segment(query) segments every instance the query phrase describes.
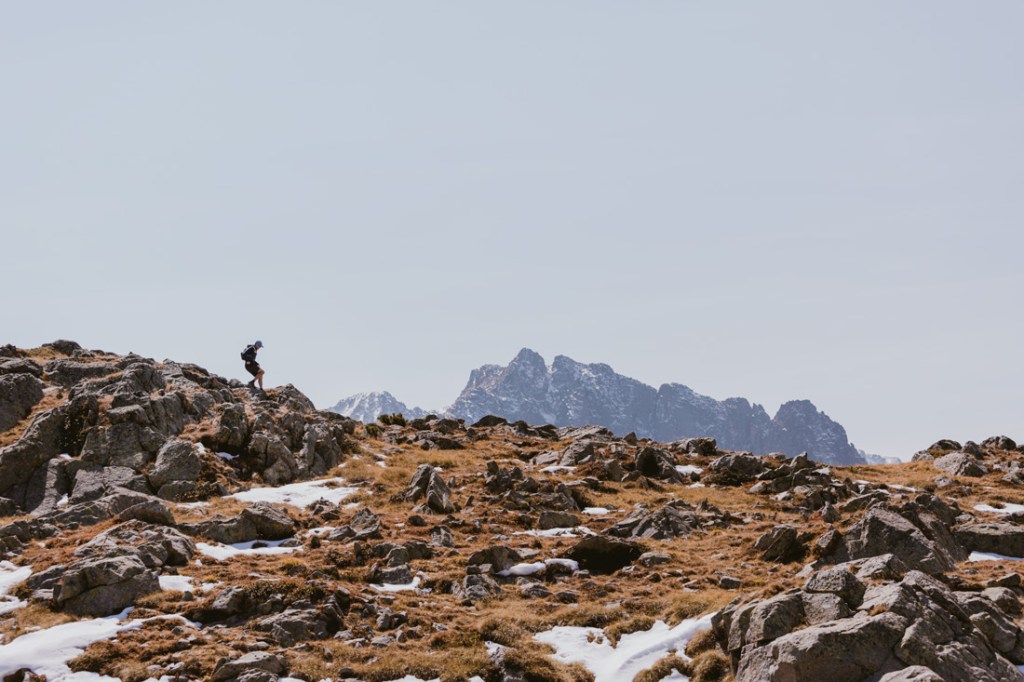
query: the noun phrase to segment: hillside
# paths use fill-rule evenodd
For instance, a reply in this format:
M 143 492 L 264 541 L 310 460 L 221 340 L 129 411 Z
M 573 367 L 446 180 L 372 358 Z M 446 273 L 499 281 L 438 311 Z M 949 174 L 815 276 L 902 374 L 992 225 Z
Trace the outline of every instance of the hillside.
M 617 373 L 606 364 L 581 364 L 565 356 L 557 356 L 549 368 L 539 353 L 523 348 L 507 366 L 487 365 L 472 371 L 467 384 L 454 403 L 440 414 L 473 422 L 486 415 L 498 415 L 514 421 L 561 426 L 601 425 L 619 434 L 631 433 L 661 441 L 700 436 L 714 437 L 723 448 L 760 454 L 777 452 L 794 456 L 806 451 L 814 460 L 836 464 L 867 463 L 862 454 L 849 442 L 845 429 L 805 399 L 784 403 L 773 418 L 762 407 L 743 398 L 731 398 L 721 401 L 702 395 L 681 384 L 669 383 L 656 388 Z M 361 421 L 374 421 L 379 415 L 399 412 L 423 416 L 422 410 L 411 411 L 387 392 L 355 395 L 338 403 L 331 410 Z
M 263 395 L 190 364 L 89 351 L 63 340 L 35 349 L 0 347 L 0 618 L 0 679 L 59 680 L 78 670 L 130 681 L 406 680 L 711 681 L 930 680 L 1024 681 L 1020 561 L 1024 556 L 1024 455 L 1009 437 L 993 437 L 980 444 L 940 440 L 907 464 L 823 466 L 802 457 L 754 457 L 729 451 L 709 437 L 659 443 L 597 427 L 539 426 L 487 416 L 474 423 L 437 417 L 367 425 L 315 408 L 294 386 L 272 388 Z

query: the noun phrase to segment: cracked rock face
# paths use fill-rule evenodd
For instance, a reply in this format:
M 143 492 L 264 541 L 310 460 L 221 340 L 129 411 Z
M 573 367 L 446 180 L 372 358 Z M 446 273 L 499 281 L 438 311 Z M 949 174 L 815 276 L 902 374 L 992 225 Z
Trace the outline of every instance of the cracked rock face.
M 943 680 L 1024 680 L 1016 665 L 1023 661 L 1024 643 L 1011 615 L 985 595 L 955 593 L 938 580 L 918 571 L 911 571 L 899 582 L 866 587 L 843 566 L 814 574 L 803 589 L 739 607 L 730 605 L 714 618 L 714 633 L 733 657 L 737 682 L 780 682 L 794 680 L 870 680 L 899 670 L 900 674 L 886 679 L 929 679 L 929 674 Z

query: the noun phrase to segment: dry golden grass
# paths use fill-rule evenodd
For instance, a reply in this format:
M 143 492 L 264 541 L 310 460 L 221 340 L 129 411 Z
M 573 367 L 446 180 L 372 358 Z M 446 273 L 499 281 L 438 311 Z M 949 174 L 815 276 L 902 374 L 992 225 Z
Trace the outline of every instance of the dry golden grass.
M 8 642 L 21 635 L 39 629 L 44 629 L 75 620 L 73 616 L 62 612 L 54 611 L 40 604 L 30 604 L 25 607 L 11 612 L 10 616 L 0 622 L 0 631 Z
M 652 667 L 640 672 L 633 678 L 633 682 L 658 682 L 664 678 L 672 674 L 674 670 L 688 676 L 691 674 L 691 667 L 689 662 L 675 655 L 669 655 L 659 661 Z

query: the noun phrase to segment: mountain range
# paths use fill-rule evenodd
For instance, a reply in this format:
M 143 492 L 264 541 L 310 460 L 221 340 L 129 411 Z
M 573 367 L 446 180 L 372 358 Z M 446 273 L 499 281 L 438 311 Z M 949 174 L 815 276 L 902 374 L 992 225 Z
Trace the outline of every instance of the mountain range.
M 806 400 L 786 401 L 772 418 L 762 406 L 739 396 L 720 401 L 698 393 L 683 384 L 667 383 L 656 388 L 615 372 L 608 364 L 583 364 L 563 355 L 556 356 L 550 367 L 538 353 L 524 347 L 508 365 L 487 364 L 471 372 L 469 382 L 449 408 L 435 412 L 471 422 L 490 414 L 534 424 L 550 423 L 559 426 L 601 425 L 619 434 L 632 433 L 664 442 L 688 437 L 713 436 L 721 448 L 762 454 L 776 452 L 793 455 L 805 452 L 818 461 L 835 464 L 865 464 L 865 456 L 850 443 L 844 428 Z M 398 412 L 413 418 L 426 415 L 428 411 L 409 407 L 388 392 L 358 394 L 337 402 L 330 410 L 364 422 L 375 421 L 380 414 Z

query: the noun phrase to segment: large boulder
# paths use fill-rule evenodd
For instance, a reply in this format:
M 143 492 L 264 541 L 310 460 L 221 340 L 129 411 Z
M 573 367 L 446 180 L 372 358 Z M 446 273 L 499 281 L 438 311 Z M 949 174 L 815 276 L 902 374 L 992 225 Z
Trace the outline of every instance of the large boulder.
M 639 506 L 627 517 L 607 529 L 606 533 L 618 537 L 640 539 L 665 539 L 689 535 L 700 528 L 700 520 L 695 512 L 684 507 L 679 503 L 671 503 L 652 512 L 645 507 Z
M 806 552 L 806 547 L 797 529 L 791 525 L 783 524 L 775 527 L 758 538 L 753 548 L 760 553 L 762 560 L 780 563 L 788 563 L 802 559 Z
M 179 527 L 184 532 L 194 536 L 201 536 L 225 544 L 233 544 L 258 540 L 276 540 L 288 538 L 294 535 L 295 523 L 284 511 L 264 502 L 258 502 L 243 510 L 238 516 L 229 518 L 217 518 L 195 524 L 183 524 Z
M 937 574 L 952 570 L 956 563 L 967 559 L 967 552 L 955 541 L 945 525 L 933 515 L 924 511 L 906 512 L 915 522 L 891 509 L 875 507 L 870 510 L 844 534 L 832 530 L 818 541 L 818 548 L 823 557 L 837 563 L 892 553 L 899 557 L 908 568 L 915 569 L 931 574 Z
M 43 399 L 43 383 L 32 374 L 0 374 L 0 432 L 8 430 L 30 414 L 32 408 Z
M 719 642 L 732 656 L 736 682 L 794 682 L 804 680 L 974 680 L 985 682 L 1024 680 L 1015 666 L 1021 654 L 1021 634 L 1012 617 L 983 595 L 954 593 L 942 583 L 918 571 L 910 571 L 901 581 L 865 587 L 842 566 L 811 576 L 803 591 L 796 590 L 765 600 L 742 605 L 730 604 L 713 617 L 713 630 Z M 831 614 L 811 607 L 828 603 L 822 598 L 835 600 Z
M 253 679 L 265 679 L 276 680 L 280 674 L 286 670 L 286 662 L 281 656 L 263 651 L 254 651 L 246 654 L 234 660 L 221 659 L 213 671 L 211 682 L 231 682 L 247 676 Z M 266 673 L 270 677 L 252 677 L 252 673 L 260 673 Z
M 973 457 L 962 452 L 956 452 L 934 459 L 933 466 L 937 469 L 951 475 L 970 477 L 981 477 L 987 473 L 987 469 Z
M 712 484 L 735 486 L 753 481 L 767 468 L 762 458 L 744 453 L 734 453 L 732 454 L 724 455 L 712 461 L 701 480 Z
M 156 461 L 148 473 L 149 482 L 159 497 L 166 499 L 177 499 L 182 491 L 187 491 L 194 486 L 199 477 L 202 467 L 202 462 L 192 443 L 180 440 L 170 440 L 161 447 L 157 454 Z M 182 483 L 188 484 L 182 487 Z
M 643 447 L 636 455 L 634 461 L 635 470 L 644 476 L 652 478 L 674 481 L 680 481 L 684 478 L 676 469 L 676 458 L 671 452 L 651 446 Z
M 58 608 L 81 616 L 108 616 L 119 612 L 132 605 L 141 597 L 159 590 L 159 581 L 157 573 L 147 567 L 138 555 L 90 558 L 75 562 L 68 566 L 54 590 L 54 602 Z
M 583 538 L 567 551 L 565 556 L 579 563 L 580 567 L 596 574 L 605 574 L 612 573 L 630 564 L 641 556 L 644 552 L 643 547 L 635 542 L 602 536 L 588 536 Z
M 969 551 L 975 551 L 993 553 L 1017 557 L 1024 557 L 1024 526 L 1007 523 L 976 523 L 960 526 L 955 531 L 955 538 Z
M 67 359 L 59 359 L 48 362 L 45 366 L 45 378 L 50 382 L 66 387 L 71 387 L 89 379 L 99 378 L 114 374 L 118 369 L 114 364 L 105 362 L 96 362 L 90 363 Z
M 193 540 L 186 535 L 171 527 L 148 524 L 137 520 L 132 520 L 102 532 L 76 550 L 74 556 L 99 558 L 129 555 L 139 557 L 147 568 L 159 569 L 165 566 L 183 566 L 188 564 L 196 550 Z
M 455 512 L 455 508 L 451 500 L 451 492 L 448 486 L 433 466 L 429 464 L 422 464 L 416 470 L 405 493 L 404 500 L 412 502 L 424 499 L 426 510 L 444 514 Z

